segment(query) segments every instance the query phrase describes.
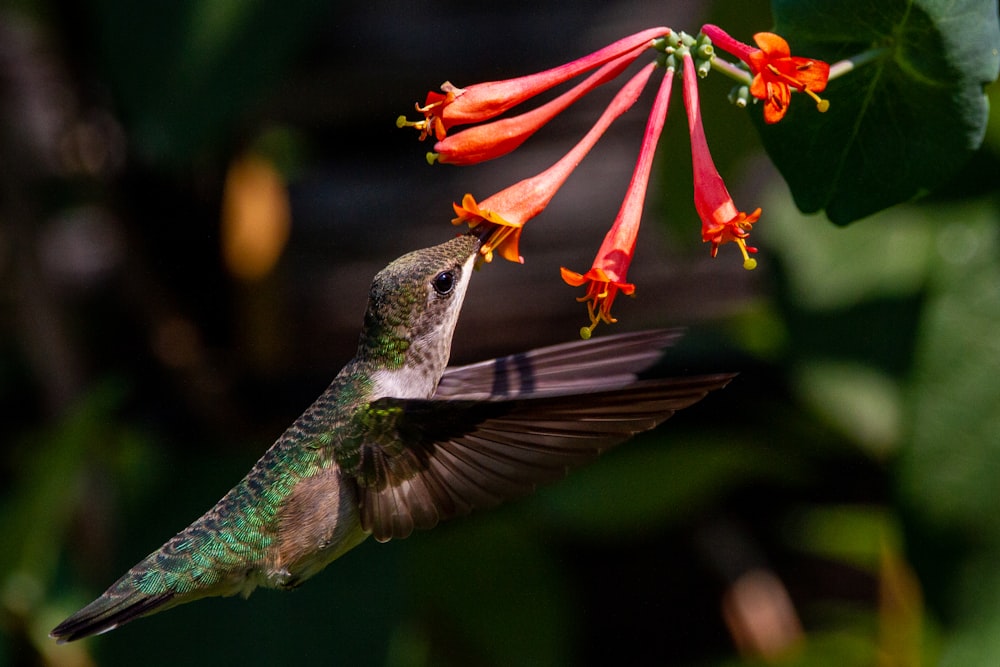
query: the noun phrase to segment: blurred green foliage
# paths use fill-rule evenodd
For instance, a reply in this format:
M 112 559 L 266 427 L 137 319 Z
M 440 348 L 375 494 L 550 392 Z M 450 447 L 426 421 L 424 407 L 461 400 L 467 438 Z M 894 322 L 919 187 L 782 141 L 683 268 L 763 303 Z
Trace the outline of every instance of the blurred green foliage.
M 199 0 L 157 0 L 140 4 L 115 0 L 96 1 L 92 15 L 100 64 L 112 88 L 123 118 L 129 125 L 133 149 L 145 160 L 174 167 L 182 166 L 228 133 L 232 125 L 276 83 L 289 68 L 318 23 L 327 21 L 333 10 L 332 4 L 315 0 L 295 0 L 279 3 L 253 0 L 206 2 Z
M 348 302 L 390 254 L 391 241 L 429 243 L 440 238 L 442 219 L 411 233 L 392 223 L 413 218 L 428 193 L 446 215 L 451 172 L 416 172 L 420 151 L 391 128 L 400 105 L 452 75 L 494 77 L 509 53 L 531 71 L 566 56 L 565 45 L 536 35 L 567 34 L 613 18 L 602 3 L 497 3 L 475 8 L 457 2 L 330 9 L 317 3 L 102 3 L 19 5 L 58 46 L 42 61 L 58 63 L 80 107 L 115 115 L 127 140 L 117 163 L 87 173 L 48 166 L 20 144 L 31 117 L 4 109 L 4 147 L 20 169 L 3 162 L 0 237 L 4 251 L 0 394 L 5 418 L 0 468 L 0 665 L 218 664 L 490 665 L 673 664 L 710 665 L 960 665 L 1000 663 L 1000 508 L 994 488 L 1000 469 L 1000 343 L 1000 201 L 995 177 L 1000 146 L 993 121 L 983 150 L 933 197 L 896 207 L 844 229 L 797 211 L 777 175 L 762 164 L 750 122 L 728 105 L 706 106 L 706 131 L 729 183 L 765 209 L 754 232 L 762 267 L 754 274 L 726 274 L 691 247 L 690 182 L 664 178 L 660 203 L 672 227 L 659 231 L 680 249 L 660 258 L 696 275 L 698 298 L 722 300 L 736 281 L 754 284 L 753 295 L 725 316 L 696 322 L 698 310 L 642 314 L 647 322 L 693 324 L 670 369 L 741 370 L 731 387 L 533 498 L 388 545 L 365 543 L 293 594 L 261 590 L 250 600 L 204 600 L 143 620 L 101 638 L 57 647 L 46 632 L 216 500 L 318 392 L 350 351 L 361 312 Z M 227 277 L 218 257 L 218 200 L 226 162 L 248 147 L 261 147 L 292 181 L 296 229 L 278 278 L 244 286 Z M 804 637 L 774 656 L 740 647 L 724 618 L 725 599 L 747 572 L 776 573 L 793 603 Z M 57 214 L 87 204 L 114 212 L 119 262 L 112 275 L 65 281 L 44 259 Z M 749 34 L 767 26 L 767 6 L 760 2 L 704 8 L 679 3 L 658 20 L 688 31 L 707 19 Z M 527 328 L 481 326 L 468 336 L 522 350 Z M 617 315 L 648 310 L 653 293 L 681 287 L 647 284 Z M 577 326 L 557 311 L 532 326 L 572 334 Z M 321 308 L 345 315 L 346 339 L 327 321 L 300 313 Z M 469 296 L 519 303 L 511 283 Z M 529 285 L 531 298 L 545 304 L 550 293 L 576 307 L 557 286 Z M 330 215 L 322 202 L 340 197 L 354 202 L 353 215 Z M 506 49 L 480 49 L 486 24 Z M 9 73 L 38 50 L 3 59 Z M 65 271 L 76 254 L 63 250 L 54 265 Z M 359 274 L 359 289 L 344 287 L 343 274 Z M 612 38 L 643 26 L 618 22 Z M 380 208 L 374 215 L 363 194 L 370 188 Z M 370 165 L 384 159 L 394 166 L 375 173 Z M 0 14 L 5 28 L 26 19 Z

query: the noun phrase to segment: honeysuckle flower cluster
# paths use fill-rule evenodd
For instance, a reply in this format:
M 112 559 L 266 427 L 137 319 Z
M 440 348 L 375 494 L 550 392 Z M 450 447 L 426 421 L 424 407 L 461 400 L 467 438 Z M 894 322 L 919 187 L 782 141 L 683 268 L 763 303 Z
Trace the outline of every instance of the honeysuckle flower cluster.
M 525 223 L 542 212 L 554 195 L 615 119 L 632 107 L 657 69 L 663 73 L 649 116 L 634 171 L 619 211 L 587 272 L 580 273 L 562 267 L 561 278 L 571 286 L 586 288 L 579 300 L 587 305 L 590 323 L 580 331 L 586 339 L 600 322 L 615 323 L 610 311 L 617 294 L 634 295 L 636 287 L 627 281 L 656 148 L 666 120 L 674 78 L 680 75 L 691 140 L 695 208 L 702 222 L 702 240 L 710 245 L 713 258 L 722 244 L 734 243 L 742 253 L 744 269 L 756 268 L 755 248 L 746 244 L 753 225 L 760 219 L 760 207 L 748 214 L 737 207 L 712 160 L 701 119 L 698 81 L 714 68 L 742 82 L 746 94 L 764 102 L 764 118 L 767 123 L 779 122 L 788 110 L 793 90 L 810 96 L 822 113 L 830 104 L 817 94 L 824 91 L 831 67 L 825 62 L 791 55 L 787 42 L 778 35 L 763 32 L 753 36 L 757 48 L 738 41 L 716 26 L 706 25 L 697 37 L 659 27 L 641 31 L 564 65 L 523 77 L 458 87 L 446 82 L 415 109 L 423 116 L 414 122 L 401 115 L 396 125 L 417 128 L 422 140 L 432 136 L 436 141 L 427 161 L 471 166 L 512 152 L 558 114 L 602 84 L 616 80 L 645 53 L 656 57 L 630 76 L 586 135 L 551 167 L 483 199 L 467 194 L 454 206 L 453 224 L 468 224 L 483 240 L 481 256 L 488 263 L 495 254 L 514 262 L 524 262 L 517 246 Z M 558 97 L 525 112 L 499 118 L 508 111 L 546 91 L 585 74 L 584 79 Z M 715 46 L 741 60 L 745 69 L 716 57 Z

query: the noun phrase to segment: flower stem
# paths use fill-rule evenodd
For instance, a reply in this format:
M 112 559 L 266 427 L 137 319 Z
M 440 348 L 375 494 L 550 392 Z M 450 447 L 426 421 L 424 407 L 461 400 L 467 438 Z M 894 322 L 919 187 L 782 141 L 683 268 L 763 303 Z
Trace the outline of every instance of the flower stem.
M 879 47 L 881 48 L 869 49 L 850 58 L 839 61 L 830 66 L 829 75 L 829 79 L 831 80 L 843 75 L 857 68 L 881 57 L 889 51 L 889 47 Z
M 752 82 L 752 76 L 748 71 L 732 63 L 714 56 L 711 60 L 711 68 L 742 84 L 749 86 Z

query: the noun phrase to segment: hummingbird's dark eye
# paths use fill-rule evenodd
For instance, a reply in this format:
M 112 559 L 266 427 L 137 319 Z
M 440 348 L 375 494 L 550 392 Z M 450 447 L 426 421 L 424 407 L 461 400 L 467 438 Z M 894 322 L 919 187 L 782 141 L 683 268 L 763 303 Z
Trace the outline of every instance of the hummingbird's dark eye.
M 451 271 L 445 271 L 438 274 L 432 281 L 432 285 L 437 294 L 443 296 L 448 294 L 453 290 L 455 283 L 455 274 Z

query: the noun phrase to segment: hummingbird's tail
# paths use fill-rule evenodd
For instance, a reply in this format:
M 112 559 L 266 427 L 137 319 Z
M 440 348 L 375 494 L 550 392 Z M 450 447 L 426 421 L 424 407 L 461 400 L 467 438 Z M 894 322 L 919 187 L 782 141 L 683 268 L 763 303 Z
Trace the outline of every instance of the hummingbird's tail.
M 159 611 L 175 604 L 177 593 L 169 590 L 163 590 L 153 593 L 144 593 L 135 586 L 132 570 L 98 598 L 63 621 L 50 632 L 51 637 L 63 643 L 106 632 L 137 618 Z
M 101 596 L 70 616 L 51 631 L 50 636 L 62 643 L 106 632 L 135 619 L 204 597 L 233 595 L 237 593 L 249 594 L 258 582 L 250 575 L 256 555 L 254 547 L 231 537 L 225 538 L 218 525 L 220 510 L 231 496 L 227 496 L 218 505 L 137 564 L 107 589 Z

